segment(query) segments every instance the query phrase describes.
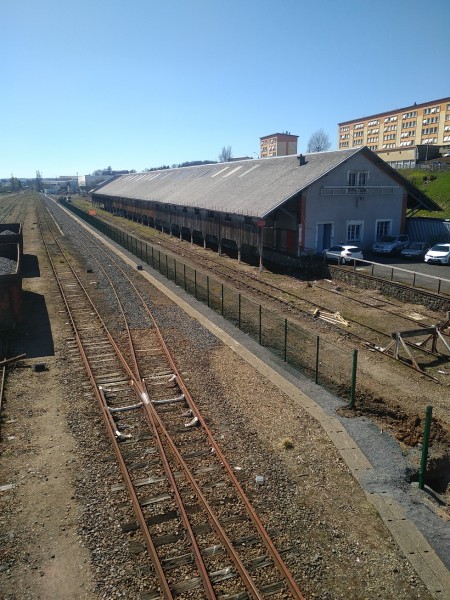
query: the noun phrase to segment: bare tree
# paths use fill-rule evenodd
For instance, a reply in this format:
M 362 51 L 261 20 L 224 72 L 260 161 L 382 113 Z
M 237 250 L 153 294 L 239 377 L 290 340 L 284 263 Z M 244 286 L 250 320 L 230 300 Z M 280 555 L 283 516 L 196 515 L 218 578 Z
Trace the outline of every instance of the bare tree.
M 219 162 L 229 162 L 232 158 L 232 153 L 231 146 L 225 147 L 225 145 L 222 149 L 221 153 L 219 155 Z
M 312 134 L 309 139 L 307 147 L 307 152 L 320 152 L 325 151 L 329 149 L 331 145 L 328 134 L 323 131 L 323 129 L 319 129 Z
M 36 191 L 41 192 L 43 189 L 41 172 L 38 169 L 36 172 L 35 185 Z

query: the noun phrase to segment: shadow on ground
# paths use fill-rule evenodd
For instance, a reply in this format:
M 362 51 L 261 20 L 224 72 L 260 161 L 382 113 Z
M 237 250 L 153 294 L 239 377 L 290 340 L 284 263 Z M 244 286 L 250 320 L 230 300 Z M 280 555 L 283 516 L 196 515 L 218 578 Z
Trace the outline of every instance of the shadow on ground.
M 54 356 L 54 346 L 49 317 L 45 300 L 43 295 L 28 291 L 23 291 L 21 318 L 12 335 L 11 343 L 13 348 L 9 353 L 17 355 L 25 353 L 27 359 L 50 356 Z
M 24 254 L 22 257 L 21 264 L 22 277 L 27 278 L 36 278 L 40 277 L 40 271 L 38 259 L 35 255 Z

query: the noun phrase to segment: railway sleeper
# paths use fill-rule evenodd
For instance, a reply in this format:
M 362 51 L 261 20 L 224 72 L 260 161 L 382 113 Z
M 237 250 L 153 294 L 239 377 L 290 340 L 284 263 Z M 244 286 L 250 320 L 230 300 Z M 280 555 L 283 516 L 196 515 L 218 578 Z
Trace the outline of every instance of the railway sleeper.
M 110 413 L 115 413 L 129 411 L 135 410 L 140 408 L 144 405 L 141 401 L 140 403 L 132 405 L 121 407 L 113 408 L 115 407 L 108 407 Z
M 167 404 L 177 402 L 181 402 L 185 400 L 185 396 L 186 395 L 182 394 L 180 395 L 172 398 L 157 400 L 151 400 L 151 404 L 158 405 L 163 404 Z

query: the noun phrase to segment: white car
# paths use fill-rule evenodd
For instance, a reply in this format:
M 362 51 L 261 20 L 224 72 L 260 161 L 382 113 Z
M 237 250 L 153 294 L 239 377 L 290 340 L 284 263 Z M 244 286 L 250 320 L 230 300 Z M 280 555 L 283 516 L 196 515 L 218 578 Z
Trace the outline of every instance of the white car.
M 350 263 L 354 260 L 363 260 L 363 254 L 362 250 L 358 247 L 353 245 L 335 245 L 323 251 L 323 256 L 328 260 L 335 260 L 339 263 Z
M 424 261 L 427 263 L 433 263 L 450 264 L 450 243 L 440 243 L 435 245 L 425 254 Z

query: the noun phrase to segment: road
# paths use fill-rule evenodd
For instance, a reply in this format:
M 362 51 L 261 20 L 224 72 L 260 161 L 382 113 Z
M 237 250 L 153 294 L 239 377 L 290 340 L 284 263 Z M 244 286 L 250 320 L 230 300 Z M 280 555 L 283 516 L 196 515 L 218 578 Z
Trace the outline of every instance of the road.
M 411 284 L 418 287 L 445 294 L 450 294 L 450 265 L 428 264 L 422 261 L 405 261 L 401 256 L 383 256 L 375 255 L 367 258 L 373 262 L 373 275 L 382 277 L 403 283 Z

